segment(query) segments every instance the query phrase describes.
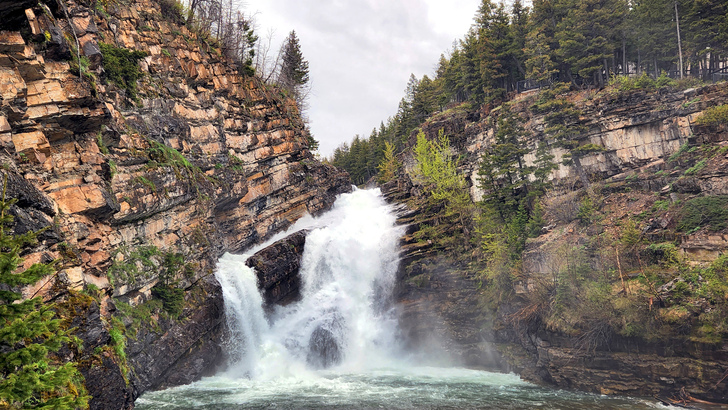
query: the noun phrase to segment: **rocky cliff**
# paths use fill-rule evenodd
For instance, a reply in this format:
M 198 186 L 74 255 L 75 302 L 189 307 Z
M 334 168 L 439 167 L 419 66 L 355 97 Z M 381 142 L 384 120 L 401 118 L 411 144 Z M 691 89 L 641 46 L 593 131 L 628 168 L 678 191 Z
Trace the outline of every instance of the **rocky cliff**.
M 148 389 L 189 382 L 219 365 L 223 315 L 220 289 L 212 274 L 219 255 L 241 250 L 287 227 L 306 213 L 317 214 L 331 205 L 337 194 L 351 189 L 347 174 L 317 162 L 307 148 L 307 131 L 294 102 L 254 77 L 246 77 L 208 40 L 163 16 L 157 1 L 140 0 L 129 2 L 36 2 L 0 1 L 0 143 L 9 196 L 19 200 L 14 209 L 16 233 L 42 229 L 39 246 L 25 254 L 25 265 L 40 261 L 61 260 L 59 274 L 25 290 L 26 295 L 41 294 L 48 300 L 61 300 L 84 290 L 95 297 L 83 308 L 95 313 L 78 328 L 85 342 L 84 354 L 67 357 L 80 362 L 92 397 L 91 408 L 128 408 L 139 394 Z M 109 337 L 109 331 L 122 333 L 126 342 Z
M 694 121 L 705 109 L 728 102 L 728 85 L 723 83 L 684 90 L 671 88 L 622 92 L 615 90 L 572 92 L 567 97 L 579 112 L 579 144 L 602 147 L 580 160 L 590 186 L 585 188 L 576 166 L 561 163 L 566 153 L 546 134 L 547 116 L 533 110 L 537 93 L 520 94 L 510 104 L 510 110 L 520 117 L 527 132 L 525 166 L 535 165 L 538 143 L 547 142 L 558 166 L 550 176 L 553 186 L 541 201 L 544 211 L 542 235 L 528 240 L 520 263 L 509 275 L 509 286 L 496 287 L 485 274 L 481 251 L 462 238 L 476 238 L 475 227 L 450 222 L 441 209 L 426 202 L 426 188 L 411 178 L 414 158 L 406 154 L 401 157 L 404 167 L 398 178 L 382 186 L 389 199 L 409 204 L 409 210 L 399 221 L 410 226 L 403 240 L 403 263 L 397 295 L 402 307 L 403 329 L 413 346 L 428 350 L 433 342 L 466 365 L 515 370 L 528 380 L 596 392 L 647 396 L 676 394 L 680 389 L 707 400 L 725 401 L 726 344 L 721 319 L 714 323 L 704 317 L 719 312 L 724 303 L 701 290 L 708 283 L 702 276 L 690 282 L 691 268 L 717 273 L 716 260 L 728 250 L 726 229 L 697 226 L 689 231 L 676 228 L 685 212 L 683 206 L 698 198 L 719 198 L 726 193 L 726 128 L 698 126 Z M 471 111 L 455 108 L 430 118 L 421 127 L 430 140 L 442 129 L 449 137 L 456 157 L 460 156 L 460 172 L 466 175 L 474 202 L 483 198 L 477 174 L 482 153 L 494 144 L 499 110 Z M 564 290 L 557 286 L 575 262 L 577 253 L 585 270 L 602 273 L 624 307 L 613 308 L 610 300 L 601 309 L 615 316 L 582 313 L 605 327 L 590 327 L 572 317 L 581 313 L 547 314 L 554 311 L 555 294 Z M 675 294 L 678 282 L 691 283 L 685 293 Z M 675 258 L 667 264 L 663 249 L 675 249 Z M 637 317 L 644 318 L 644 327 L 627 325 Z M 576 215 L 587 210 L 591 213 L 585 222 Z M 457 237 L 456 243 L 432 239 Z M 495 288 L 508 290 L 501 294 L 491 291 Z M 581 306 L 589 311 L 588 298 Z M 596 294 L 584 294 L 596 301 Z

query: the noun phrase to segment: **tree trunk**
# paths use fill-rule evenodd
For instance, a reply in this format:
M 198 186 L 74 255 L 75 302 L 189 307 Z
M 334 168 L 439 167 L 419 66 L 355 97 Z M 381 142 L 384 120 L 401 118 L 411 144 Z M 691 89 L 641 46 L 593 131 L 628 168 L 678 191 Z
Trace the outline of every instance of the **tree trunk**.
M 641 62 L 641 51 L 638 47 L 638 52 L 637 71 L 637 75 L 640 76 L 641 76 L 642 71 Z
M 683 67 L 683 59 L 681 39 L 678 8 L 677 0 L 674 1 L 676 21 L 676 26 L 678 43 L 679 57 L 679 63 L 680 79 L 684 78 L 683 75 L 684 72 Z
M 626 39 L 624 35 L 622 37 L 622 71 L 625 76 L 630 74 L 629 73 L 628 66 L 627 67 L 626 46 Z

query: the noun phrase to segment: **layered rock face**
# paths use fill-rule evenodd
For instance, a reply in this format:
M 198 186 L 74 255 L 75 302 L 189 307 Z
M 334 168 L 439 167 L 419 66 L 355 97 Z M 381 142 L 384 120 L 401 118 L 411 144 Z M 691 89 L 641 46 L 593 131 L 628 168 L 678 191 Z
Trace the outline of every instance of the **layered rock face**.
M 628 172 L 658 170 L 668 157 L 693 138 L 695 119 L 707 108 L 725 101 L 728 96 L 728 89 L 725 84 L 716 84 L 695 89 L 676 91 L 665 89 L 657 92 L 637 91 L 622 93 L 603 93 L 591 98 L 587 92 L 569 97 L 577 101 L 577 107 L 581 112 L 579 123 L 587 129 L 579 138 L 581 145 L 594 144 L 604 148 L 603 152 L 592 154 L 580 159 L 587 177 L 596 181 L 625 178 Z M 492 122 L 485 120 L 471 123 L 459 121 L 460 126 L 455 128 L 462 148 L 468 155 L 463 168 L 470 174 L 473 198 L 477 200 L 483 196 L 477 187 L 477 168 L 482 150 L 495 143 L 495 129 Z M 522 94 L 515 99 L 511 110 L 527 118 L 524 127 L 532 133 L 527 147 L 531 153 L 525 156 L 527 166 L 534 165 L 539 141 L 549 141 L 543 130 L 547 127 L 544 115 L 534 115 L 528 110 L 535 100 L 534 94 Z M 557 187 L 569 190 L 579 186 L 579 178 L 576 167 L 562 164 L 566 150 L 552 147 L 550 151 L 559 167 L 551 176 Z M 441 123 L 433 122 L 430 126 L 430 132 L 436 132 Z
M 493 303 L 481 288 L 482 273 L 471 265 L 472 260 L 454 249 L 433 249 L 432 244 L 418 238 L 418 228 L 442 226 L 440 211 L 429 206 L 412 209 L 400 218 L 401 223 L 412 224 L 403 240 L 403 260 L 397 294 L 402 310 L 402 328 L 413 346 L 426 350 L 434 343 L 449 352 L 453 359 L 469 365 L 515 370 L 528 380 L 603 393 L 649 396 L 684 389 L 709 400 L 725 400 L 725 383 L 718 386 L 726 367 L 725 344 L 705 344 L 678 337 L 660 342 L 647 342 L 615 335 L 608 344 L 596 350 L 585 349 L 576 338 L 548 330 L 543 325 L 517 322 L 515 313 L 523 306 L 500 306 L 500 317 L 489 315 L 487 306 Z M 603 189 L 611 217 L 602 223 L 610 229 L 629 219 L 647 214 L 657 200 L 667 203 L 689 199 L 693 195 L 725 195 L 728 178 L 725 155 L 716 155 L 702 164 L 702 168 L 689 172 L 678 166 L 681 159 L 667 160 L 683 147 L 710 142 L 719 146 L 727 141 L 725 129 L 706 129 L 693 123 L 705 109 L 728 101 L 728 84 L 721 83 L 683 91 L 665 89 L 655 92 L 637 91 L 624 93 L 572 94 L 568 97 L 582 113 L 578 122 L 587 130 L 580 138 L 580 144 L 594 144 L 605 149 L 580 160 L 587 177 Z M 495 120 L 486 114 L 452 110 L 429 119 L 421 128 L 432 139 L 443 128 L 460 159 L 460 170 L 469 177 L 472 198 L 477 201 L 484 195 L 479 188 L 477 172 L 482 151 L 495 143 Z M 527 299 L 537 283 L 551 278 L 558 270 L 558 248 L 565 246 L 585 246 L 592 235 L 597 237 L 605 228 L 591 232 L 579 228 L 578 222 L 557 223 L 544 228 L 545 234 L 528 242 L 515 290 L 517 300 Z M 643 237 L 676 242 L 678 249 L 690 264 L 709 263 L 728 250 L 725 234 L 702 231 L 674 236 L 674 219 L 669 214 L 662 218 L 650 219 L 641 233 Z M 576 168 L 560 163 L 566 151 L 551 148 L 559 167 L 552 175 L 553 189 L 546 194 L 548 202 L 576 210 L 579 206 L 577 192 L 582 186 Z M 548 141 L 544 115 L 534 115 L 529 108 L 537 98 L 533 93 L 516 96 L 511 109 L 525 120 L 523 126 L 531 132 L 527 145 L 534 154 L 540 141 Z M 390 200 L 416 204 L 423 194 L 423 188 L 410 180 L 406 172 L 382 188 Z M 404 157 L 404 169 L 412 170 L 413 158 Z M 536 155 L 527 155 L 525 165 L 533 165 Z M 639 265 L 635 259 L 633 275 L 639 275 Z M 440 227 L 438 233 L 447 236 L 447 228 Z
M 148 330 L 143 325 L 127 349 L 132 378 L 119 409 L 128 405 L 146 389 L 189 382 L 218 363 L 222 316 L 220 288 L 212 275 L 216 260 L 223 252 L 237 252 L 286 228 L 306 213 L 316 214 L 330 207 L 337 194 L 352 189 L 347 175 L 315 160 L 307 148 L 307 132 L 294 103 L 253 77 L 245 77 L 217 50 L 189 30 L 164 19 L 156 1 L 139 0 L 127 5 L 121 2 L 97 3 L 95 8 L 71 1 L 50 5 L 0 0 L 0 10 L 10 10 L 0 38 L 0 141 L 9 197 L 20 199 L 14 209 L 17 233 L 45 228 L 40 245 L 25 256 L 25 263 L 63 259 L 58 277 L 25 290 L 27 295 L 42 294 L 48 299 L 92 285 L 101 290 L 100 304 L 102 316 L 112 315 L 119 304 L 137 305 L 151 299 L 154 285 L 171 285 L 184 290 L 185 306 L 176 320 L 159 320 Z M 139 63 L 141 76 L 135 101 L 129 89 L 108 80 L 100 44 L 148 53 Z M 93 399 L 92 408 L 111 408 L 108 403 Z M 86 369 L 86 376 L 94 379 L 98 369 Z M 91 394 L 100 397 L 102 393 L 89 384 Z

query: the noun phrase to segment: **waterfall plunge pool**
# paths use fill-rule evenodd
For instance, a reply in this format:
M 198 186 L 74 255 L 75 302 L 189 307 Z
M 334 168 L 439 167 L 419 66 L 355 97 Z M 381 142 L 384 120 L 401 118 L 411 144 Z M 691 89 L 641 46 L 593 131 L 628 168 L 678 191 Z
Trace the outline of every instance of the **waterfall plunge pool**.
M 300 272 L 302 279 L 301 301 L 278 308 L 267 318 L 264 312 L 255 273 L 243 263 L 250 255 L 285 235 L 281 235 L 243 255 L 225 255 L 218 264 L 216 276 L 223 289 L 226 313 L 231 336 L 227 347 L 229 366 L 224 372 L 189 385 L 156 392 L 148 392 L 136 401 L 136 409 L 528 409 L 642 409 L 663 407 L 645 400 L 570 392 L 537 386 L 521 381 L 516 375 L 457 368 L 428 367 L 411 359 L 398 337 L 396 314 L 391 296 L 398 264 L 398 244 L 404 228 L 396 226 L 392 207 L 386 204 L 378 190 L 357 190 L 338 198 L 332 210 L 318 218 L 305 217 L 287 232 L 309 229 Z

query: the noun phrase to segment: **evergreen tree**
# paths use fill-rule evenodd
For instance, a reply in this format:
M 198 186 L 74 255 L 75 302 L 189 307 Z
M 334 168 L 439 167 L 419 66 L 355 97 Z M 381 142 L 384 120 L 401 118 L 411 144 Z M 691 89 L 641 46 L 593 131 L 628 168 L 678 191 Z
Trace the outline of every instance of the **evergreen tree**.
M 396 154 L 394 145 L 389 142 L 385 142 L 385 146 L 383 154 L 383 158 L 381 162 L 378 167 L 379 171 L 379 181 L 383 183 L 387 182 L 393 179 L 396 175 L 396 173 L 399 168 L 401 164 L 399 162 L 396 158 Z
M 720 67 L 720 63 L 728 57 L 728 3 L 721 0 L 695 0 L 688 3 L 680 2 L 683 12 L 681 18 L 681 27 L 684 34 L 686 48 L 688 52 L 691 71 L 694 76 L 701 76 L 706 80 L 710 79 L 709 74 Z
M 676 61 L 677 49 L 676 29 L 674 18 L 673 0 L 633 0 L 630 15 L 630 31 L 634 33 L 637 40 L 637 64 L 640 69 L 645 68 L 657 78 L 661 70 L 670 70 Z
M 291 31 L 287 39 L 282 48 L 280 68 L 278 79 L 278 83 L 291 94 L 299 105 L 299 109 L 305 109 L 306 86 L 309 82 L 309 64 L 304 58 L 300 46 L 298 38 L 295 31 Z
M 573 74 L 577 75 L 593 84 L 604 85 L 604 78 L 609 72 L 609 62 L 613 57 L 616 46 L 616 39 L 618 35 L 621 43 L 621 28 L 626 17 L 627 7 L 626 2 L 619 0 L 591 0 L 577 1 L 563 3 L 569 8 L 562 20 L 557 25 L 556 38 L 559 42 L 559 53 L 560 57 L 568 67 L 569 78 L 574 81 Z
M 526 73 L 525 64 L 526 58 L 525 53 L 526 45 L 526 41 L 528 34 L 528 28 L 529 8 L 523 6 L 521 0 L 515 0 L 512 6 L 510 31 L 509 29 L 508 55 L 511 60 L 510 64 L 512 73 L 515 70 L 518 74 L 514 76 L 516 81 L 524 80 Z
M 483 153 L 479 170 L 480 185 L 486 192 L 486 200 L 492 203 L 504 221 L 510 220 L 515 212 L 520 208 L 529 191 L 529 179 L 534 169 L 525 165 L 525 156 L 529 151 L 525 145 L 527 132 L 523 126 L 523 120 L 518 114 L 511 112 L 509 104 L 504 104 L 501 109 L 502 114 L 498 118 L 494 144 Z M 525 204 L 528 208 L 531 204 Z
M 555 75 L 559 73 L 560 62 L 556 53 L 559 47 L 555 34 L 558 22 L 561 20 L 563 7 L 559 7 L 558 2 L 563 0 L 534 0 L 531 13 L 529 18 L 531 29 L 527 35 L 525 52 L 526 56 L 527 77 L 543 82 L 552 80 Z
M 53 266 L 46 264 L 34 264 L 30 268 L 19 271 L 22 261 L 20 254 L 22 248 L 35 242 L 36 233 L 29 232 L 23 235 L 13 235 L 8 227 L 12 221 L 9 209 L 15 201 L 5 199 L 5 189 L 0 200 L 0 320 L 2 327 L 0 331 L 0 408 L 74 409 L 87 407 L 88 397 L 83 386 L 83 378 L 73 363 L 59 364 L 53 353 L 58 351 L 62 345 L 70 341 L 69 332 L 61 327 L 61 320 L 56 318 L 53 304 L 44 303 L 40 297 L 22 300 L 22 295 L 13 289 L 32 284 L 53 272 Z

